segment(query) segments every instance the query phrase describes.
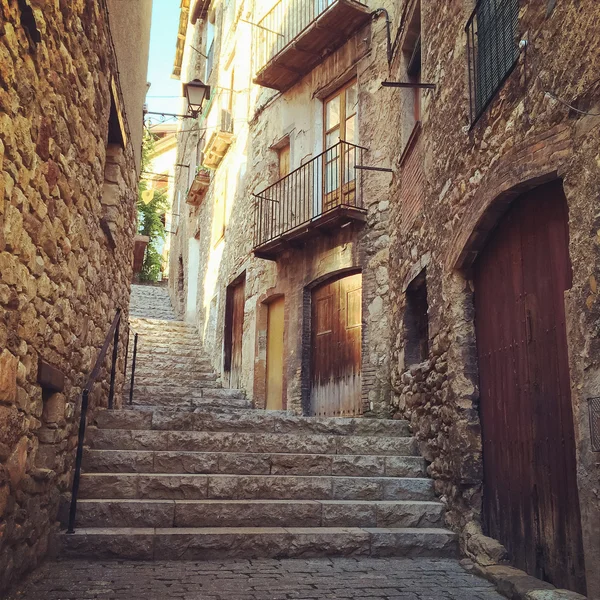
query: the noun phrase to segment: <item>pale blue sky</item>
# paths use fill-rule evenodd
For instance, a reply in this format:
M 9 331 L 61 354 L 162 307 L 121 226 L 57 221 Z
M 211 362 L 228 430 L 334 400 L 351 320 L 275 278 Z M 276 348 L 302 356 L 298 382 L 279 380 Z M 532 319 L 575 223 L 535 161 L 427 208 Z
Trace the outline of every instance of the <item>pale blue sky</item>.
M 148 110 L 153 111 L 162 111 L 176 113 L 180 110 L 179 99 L 181 95 L 181 81 L 171 78 L 174 60 L 180 11 L 180 0 L 153 0 L 153 8 L 148 73 L 148 81 L 152 84 L 147 96 Z M 153 120 L 161 119 L 155 116 Z

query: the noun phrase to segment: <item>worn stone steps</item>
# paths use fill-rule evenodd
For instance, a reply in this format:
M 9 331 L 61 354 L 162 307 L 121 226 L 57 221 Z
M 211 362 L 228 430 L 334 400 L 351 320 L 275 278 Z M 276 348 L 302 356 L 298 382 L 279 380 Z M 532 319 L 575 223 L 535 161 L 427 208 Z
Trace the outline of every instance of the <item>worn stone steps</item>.
M 413 456 L 418 455 L 415 438 L 407 437 L 316 435 L 310 434 L 222 432 L 192 431 L 175 431 L 104 429 L 88 427 L 87 444 L 95 449 L 153 450 L 212 452 L 309 454 L 372 455 Z
M 329 556 L 357 556 L 456 557 L 458 552 L 456 534 L 441 528 L 272 528 L 266 527 L 222 528 L 80 528 L 72 535 L 64 534 L 62 538 L 64 555 L 75 557 L 93 557 L 101 559 L 119 558 L 141 560 L 215 560 L 227 558 L 313 558 Z
M 210 409 L 216 412 L 233 412 L 240 409 L 246 409 L 250 408 L 252 404 L 248 399 L 242 398 L 233 398 L 225 399 L 218 397 L 211 397 L 210 395 L 184 398 L 176 397 L 155 396 L 150 394 L 141 394 L 139 390 L 134 389 L 134 393 L 132 405 L 136 407 L 153 406 L 161 406 L 168 410 L 170 409 L 175 412 L 179 409 L 191 410 L 198 409 L 206 410 Z M 123 393 L 128 397 L 128 391 L 126 388 Z
M 391 527 L 395 528 L 438 527 L 442 525 L 443 512 L 440 503 L 427 501 L 287 500 L 179 500 L 83 499 L 78 503 L 77 527 L 280 527 Z
M 84 473 L 81 478 L 79 497 L 90 499 L 107 499 L 111 498 L 130 499 L 228 499 L 335 500 L 434 500 L 433 482 L 427 478 L 364 477 L 274 475 L 186 474 L 134 473 Z
M 128 410 L 103 410 L 96 416 L 95 423 L 99 428 L 114 429 L 177 430 L 202 431 L 234 431 L 258 433 L 303 433 L 336 435 L 375 436 L 379 435 L 388 436 L 407 437 L 411 435 L 409 424 L 404 420 L 389 420 L 354 418 L 302 417 L 290 415 L 282 411 L 273 412 L 250 409 L 228 414 L 218 414 L 208 411 L 191 412 L 179 411 L 175 412 L 164 410 L 160 407 L 154 407 L 152 411 Z
M 334 455 L 304 454 L 205 452 L 197 452 L 134 450 L 89 450 L 84 453 L 84 470 L 89 473 L 152 473 L 266 475 L 324 475 L 362 477 L 423 477 L 425 473 L 425 462 L 421 457 L 407 456 Z
M 207 397 L 226 400 L 233 400 L 246 399 L 242 390 L 216 387 L 210 382 L 205 386 L 203 385 L 198 387 L 173 383 L 169 384 L 166 380 L 159 385 L 155 384 L 146 384 L 142 385 L 137 380 L 134 385 L 134 389 L 138 395 L 142 395 L 165 398 L 184 399 L 188 397 L 199 398 Z

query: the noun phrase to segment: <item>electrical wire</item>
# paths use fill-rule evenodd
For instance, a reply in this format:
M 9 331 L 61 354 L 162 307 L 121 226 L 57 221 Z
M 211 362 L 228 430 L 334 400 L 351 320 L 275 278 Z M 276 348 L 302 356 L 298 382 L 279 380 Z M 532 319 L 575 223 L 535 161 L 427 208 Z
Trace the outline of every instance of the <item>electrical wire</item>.
M 600 113 L 594 113 L 581 110 L 573 106 L 567 102 L 563 100 L 551 92 L 545 90 L 544 93 L 553 99 L 571 110 L 583 115 L 588 116 L 600 117 Z

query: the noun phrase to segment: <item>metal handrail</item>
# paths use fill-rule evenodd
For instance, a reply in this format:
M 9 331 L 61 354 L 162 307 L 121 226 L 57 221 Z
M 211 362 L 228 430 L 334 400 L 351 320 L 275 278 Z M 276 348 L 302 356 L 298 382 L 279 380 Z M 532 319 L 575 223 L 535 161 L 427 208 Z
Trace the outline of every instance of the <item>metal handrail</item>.
M 100 350 L 93 368 L 88 377 L 82 392 L 82 398 L 74 476 L 73 481 L 67 533 L 73 534 L 77 507 L 77 500 L 80 481 L 84 442 L 87 420 L 87 414 L 89 402 L 89 395 L 96 381 L 101 369 L 112 340 L 113 346 L 108 408 L 112 410 L 114 403 L 114 395 L 120 326 L 122 311 L 119 307 L 114 318 Z
M 304 225 L 334 209 L 343 207 L 363 210 L 362 195 L 362 170 L 356 170 L 356 166 L 361 166 L 364 147 L 348 142 L 340 141 L 263 190 L 253 195 L 255 199 L 254 232 L 254 247 L 256 248 L 279 237 L 288 232 Z

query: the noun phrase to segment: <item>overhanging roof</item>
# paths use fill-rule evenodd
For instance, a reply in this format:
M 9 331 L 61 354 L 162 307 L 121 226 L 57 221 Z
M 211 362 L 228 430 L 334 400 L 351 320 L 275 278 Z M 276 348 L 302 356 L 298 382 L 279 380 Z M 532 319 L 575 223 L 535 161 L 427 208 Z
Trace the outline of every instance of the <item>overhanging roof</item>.
M 178 79 L 180 78 L 186 39 L 188 21 L 190 10 L 190 0 L 181 0 L 180 11 L 180 16 L 176 47 L 176 51 L 172 77 Z

